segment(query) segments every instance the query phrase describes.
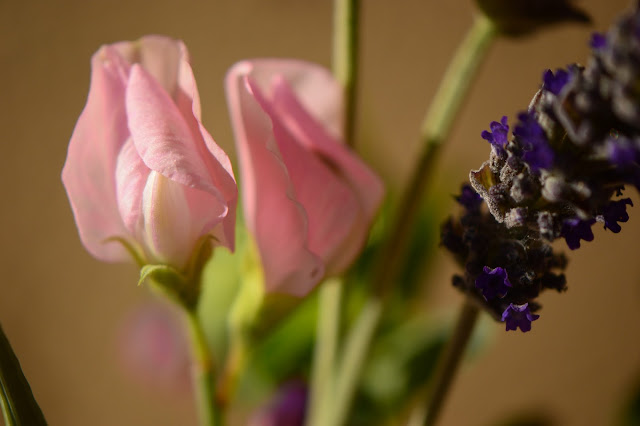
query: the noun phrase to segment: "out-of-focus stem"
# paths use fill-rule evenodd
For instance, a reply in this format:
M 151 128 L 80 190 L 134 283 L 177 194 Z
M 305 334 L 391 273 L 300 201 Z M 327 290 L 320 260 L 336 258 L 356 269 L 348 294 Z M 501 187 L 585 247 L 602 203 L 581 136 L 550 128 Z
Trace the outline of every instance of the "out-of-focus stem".
M 333 410 L 333 425 L 338 426 L 344 425 L 354 396 L 368 349 L 382 312 L 382 305 L 380 300 L 373 298 L 364 307 L 356 322 L 346 338 L 342 356 L 339 362 L 336 378 L 335 393 L 335 400 Z
M 360 14 L 360 0 L 334 0 L 333 49 L 332 66 L 334 76 L 342 86 L 343 90 L 345 114 L 344 121 L 344 135 L 346 143 L 353 148 L 355 141 L 355 120 L 357 91 L 359 22 Z
M 447 70 L 423 122 L 421 131 L 422 151 L 409 183 L 396 211 L 394 223 L 390 228 L 389 239 L 385 247 L 374 287 L 383 295 L 387 292 L 396 275 L 405 251 L 432 170 L 439 153 L 439 149 L 448 136 L 454 119 L 456 117 L 481 64 L 496 33 L 495 26 L 483 15 L 478 15 L 467 35 L 458 48 Z
M 223 419 L 221 410 L 217 403 L 215 395 L 213 359 L 205 336 L 199 320 L 195 311 L 186 311 L 192 349 L 192 370 L 198 410 L 199 420 L 201 426 L 219 426 L 223 425 Z
M 438 362 L 433 380 L 428 388 L 426 405 L 420 405 L 414 412 L 409 424 L 411 426 L 431 426 L 435 425 L 443 406 L 458 369 L 475 326 L 479 312 L 479 308 L 471 301 L 465 300 L 460 312 L 453 334 Z
M 334 400 L 335 359 L 338 342 L 338 335 L 340 312 L 340 304 L 342 284 L 338 279 L 332 279 L 322 283 L 319 289 L 319 300 L 318 319 L 313 362 L 311 376 L 311 386 L 310 407 L 306 422 L 306 426 L 330 426 Z
M 437 156 L 439 146 L 447 138 L 453 121 L 459 110 L 482 60 L 486 54 L 495 34 L 494 26 L 483 16 L 479 16 L 464 40 L 457 50 L 426 116 L 421 131 L 423 150 L 407 190 L 400 203 L 393 225 L 379 261 L 373 284 L 374 291 L 359 317 L 352 331 L 347 337 L 345 343 L 345 352 L 340 364 L 336 381 L 336 393 L 337 397 L 334 420 L 336 426 L 340 426 L 345 420 L 359 378 L 360 366 L 368 351 L 384 307 L 384 299 L 398 272 L 408 241 L 412 227 L 418 213 L 431 168 Z M 349 3 L 349 0 L 343 1 L 337 0 L 337 3 Z

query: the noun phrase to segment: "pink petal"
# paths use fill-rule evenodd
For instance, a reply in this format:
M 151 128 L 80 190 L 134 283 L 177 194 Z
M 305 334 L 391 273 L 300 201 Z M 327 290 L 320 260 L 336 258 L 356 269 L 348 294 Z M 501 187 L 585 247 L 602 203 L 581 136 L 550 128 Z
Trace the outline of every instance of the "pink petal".
M 256 99 L 272 120 L 274 136 L 294 187 L 297 201 L 301 203 L 308 217 L 308 246 L 311 251 L 322 258 L 329 272 L 335 262 L 343 263 L 351 261 L 356 253 L 342 253 L 341 246 L 350 236 L 352 230 L 361 218 L 361 208 L 357 198 L 348 182 L 344 180 L 338 170 L 334 168 L 306 146 L 290 132 L 283 122 L 288 118 L 287 114 L 277 111 L 272 104 L 262 96 L 259 89 L 251 84 L 250 78 L 249 85 Z M 314 138 L 322 135 L 309 135 Z
M 318 121 L 309 114 L 298 100 L 285 79 L 281 77 L 274 77 L 273 87 L 273 108 L 287 130 L 310 152 L 314 152 L 317 157 L 322 159 L 333 168 L 333 174 L 343 180 L 345 184 L 349 186 L 353 195 L 357 200 L 358 207 L 350 207 L 357 210 L 357 218 L 353 221 L 350 238 L 344 238 L 342 246 L 334 249 L 340 256 L 329 261 L 327 268 L 329 273 L 340 273 L 349 266 L 364 244 L 371 224 L 383 199 L 384 191 L 383 183 L 368 167 L 361 159 L 354 154 L 344 145 L 331 137 Z M 313 199 L 307 204 L 303 202 L 308 211 L 321 211 L 318 206 L 313 207 Z M 348 207 L 344 205 L 336 208 L 343 210 L 342 214 L 348 217 L 345 211 Z M 330 224 L 325 222 L 324 231 L 331 229 Z
M 297 295 L 305 295 L 322 277 L 324 272 L 322 262 L 319 257 L 310 251 L 307 245 L 307 219 L 304 209 L 296 200 L 293 185 L 274 139 L 272 123 L 256 100 L 245 76 L 250 72 L 250 66 L 244 62 L 233 67 L 228 74 L 226 80 L 227 95 L 240 163 L 243 183 L 243 197 L 247 226 L 254 236 L 259 249 L 264 270 L 267 290 L 285 292 Z
M 201 149 L 201 156 L 214 183 L 226 201 L 229 209 L 228 213 L 224 218 L 211 232 L 221 244 L 233 250 L 235 238 L 235 225 L 237 198 L 238 196 L 236 183 L 230 160 L 224 151 L 218 146 L 202 124 L 198 91 L 192 71 L 188 61 L 188 55 L 185 47 L 181 44 L 181 48 L 183 52 L 178 68 L 178 89 L 175 94 L 174 99 L 195 138 L 201 141 L 198 145 Z
M 160 84 L 171 97 L 176 93 L 180 64 L 186 54 L 186 50 L 181 42 L 165 36 L 157 35 L 147 35 L 135 41 L 127 41 L 116 43 L 112 47 L 130 64 L 139 64 Z
M 251 66 L 251 76 L 267 98 L 271 99 L 273 95 L 271 91 L 273 78 L 279 76 L 288 82 L 292 88 L 295 96 L 312 117 L 335 138 L 343 139 L 343 124 L 344 120 L 343 93 L 340 85 L 334 78 L 330 71 L 319 65 L 299 60 L 285 59 L 269 59 L 256 59 L 245 62 Z
M 228 200 L 229 194 L 223 193 L 217 185 L 219 176 L 210 172 L 211 164 L 215 159 L 200 139 L 201 134 L 194 135 L 180 111 L 163 88 L 158 85 L 149 74 L 138 65 L 133 65 L 126 96 L 127 113 L 129 126 L 134 143 L 139 154 L 146 166 L 174 182 L 197 191 L 189 196 L 191 207 L 197 207 L 196 211 L 189 212 L 196 216 L 199 223 L 203 223 L 202 232 L 207 233 L 229 216 L 233 209 L 230 205 L 235 200 Z M 224 239 L 223 243 L 232 248 L 232 237 Z M 230 176 L 226 175 L 225 188 L 228 192 Z
M 143 191 L 147 183 L 150 171 L 138 154 L 132 140 L 130 138 L 122 148 L 117 160 L 116 174 L 117 194 L 118 205 L 120 213 L 126 227 L 131 235 L 138 241 L 144 236 L 144 218 L 142 208 Z
M 126 125 L 126 116 L 124 99 L 126 82 L 129 71 L 129 65 L 121 59 L 111 47 L 105 45 L 92 57 L 92 72 L 90 89 L 86 105 L 79 118 L 70 141 L 67 158 L 62 173 L 62 179 L 68 195 L 82 242 L 93 256 L 104 261 L 120 261 L 129 260 L 129 255 L 121 245 L 115 242 L 106 243 L 105 239 L 116 236 L 126 237 L 127 233 L 123 222 L 120 217 L 116 198 L 115 179 L 116 161 L 121 148 L 129 137 L 129 132 Z
M 191 227 L 190 209 L 184 192 L 185 187 L 165 177 L 157 172 L 153 171 L 150 174 L 143 192 L 142 203 L 142 208 L 144 219 L 144 237 L 146 245 L 150 252 L 150 256 L 155 262 L 171 264 L 179 268 L 185 266 L 198 238 Z

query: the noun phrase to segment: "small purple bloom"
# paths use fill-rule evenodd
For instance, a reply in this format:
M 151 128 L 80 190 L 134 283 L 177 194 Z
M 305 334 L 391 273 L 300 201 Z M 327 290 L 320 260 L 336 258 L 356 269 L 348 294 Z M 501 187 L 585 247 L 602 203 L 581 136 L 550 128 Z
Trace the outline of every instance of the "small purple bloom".
M 557 69 L 555 74 L 550 70 L 546 70 L 543 74 L 543 88 L 548 91 L 555 95 L 559 95 L 563 87 L 569 82 L 570 74 L 566 70 L 562 69 Z
M 638 156 L 638 150 L 632 141 L 627 138 L 619 137 L 621 138 L 612 138 L 608 139 L 606 144 L 608 157 L 612 164 L 622 167 L 629 166 L 637 162 Z
M 254 416 L 249 423 L 250 426 L 303 426 L 306 413 L 308 394 L 308 390 L 306 385 L 300 382 L 292 382 L 280 389 L 274 399 Z
M 504 152 L 504 148 L 508 141 L 508 137 L 509 127 L 507 123 L 507 116 L 503 116 L 500 122 L 494 121 L 490 123 L 491 132 L 485 130 L 481 133 L 481 137 L 491 143 L 492 146 L 495 147 L 499 154 Z
M 520 305 L 511 303 L 505 310 L 502 315 L 502 321 L 506 323 L 506 331 L 515 330 L 519 327 L 523 333 L 531 330 L 531 323 L 539 318 L 539 315 L 533 314 L 530 310 L 527 303 Z
M 585 221 L 578 218 L 572 218 L 564 220 L 560 235 L 565 238 L 568 247 L 572 250 L 578 249 L 580 246 L 580 240 L 589 241 L 593 241 L 594 237 L 591 227 L 595 222 L 595 218 Z
M 508 279 L 507 271 L 499 266 L 494 269 L 484 265 L 483 272 L 476 278 L 475 287 L 481 290 L 485 299 L 488 300 L 495 298 L 497 296 L 501 298 L 505 296 L 508 290 L 512 286 Z
M 524 152 L 522 159 L 529 165 L 532 172 L 536 172 L 542 169 L 548 169 L 552 167 L 554 156 L 553 151 L 549 145 L 544 130 L 537 121 L 535 117 L 532 113 L 522 113 L 518 116 L 520 123 L 515 127 L 514 134 L 517 137 Z
M 457 202 L 467 209 L 469 211 L 474 211 L 478 210 L 482 203 L 482 198 L 468 183 L 462 186 L 461 195 L 455 198 Z
M 630 198 L 627 198 L 616 201 L 612 201 L 606 206 L 602 215 L 605 224 L 603 228 L 610 230 L 615 233 L 619 233 L 621 230 L 621 226 L 616 222 L 626 222 L 629 220 L 629 216 L 626 210 L 626 205 L 634 206 Z
M 602 34 L 603 33 L 594 32 L 592 35 L 589 43 L 590 47 L 597 50 L 602 49 L 606 47 L 607 43 L 606 35 Z

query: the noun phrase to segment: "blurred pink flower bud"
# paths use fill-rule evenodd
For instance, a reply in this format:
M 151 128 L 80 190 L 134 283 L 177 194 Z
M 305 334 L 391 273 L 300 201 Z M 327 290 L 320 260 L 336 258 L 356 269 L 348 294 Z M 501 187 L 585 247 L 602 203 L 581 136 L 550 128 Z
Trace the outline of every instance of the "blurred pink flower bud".
M 133 248 L 145 263 L 167 263 L 179 268 L 185 265 L 199 238 L 209 234 L 220 244 L 233 249 L 237 189 L 229 159 L 202 125 L 198 92 L 189 62 L 187 50 L 182 42 L 161 36 L 147 36 L 135 42 L 122 42 L 103 46 L 93 55 L 91 85 L 86 105 L 79 118 L 71 138 L 62 177 L 74 214 L 81 239 L 87 250 L 98 259 L 106 261 L 122 261 L 131 259 L 124 245 L 112 240 L 119 239 Z
M 305 296 L 325 275 L 340 274 L 351 264 L 364 245 L 369 229 L 383 197 L 383 185 L 379 178 L 352 152 L 342 142 L 342 89 L 327 70 L 314 64 L 291 60 L 262 59 L 240 62 L 232 67 L 226 78 L 227 94 L 242 176 L 244 212 L 247 226 L 256 240 L 264 270 L 266 290 Z
M 187 336 L 184 335 L 181 319 L 173 306 L 157 302 L 153 302 L 139 306 L 127 315 L 121 327 L 118 345 L 118 355 L 124 369 L 128 376 L 149 387 L 174 394 L 188 393 L 191 385 L 190 367 L 191 367 Z

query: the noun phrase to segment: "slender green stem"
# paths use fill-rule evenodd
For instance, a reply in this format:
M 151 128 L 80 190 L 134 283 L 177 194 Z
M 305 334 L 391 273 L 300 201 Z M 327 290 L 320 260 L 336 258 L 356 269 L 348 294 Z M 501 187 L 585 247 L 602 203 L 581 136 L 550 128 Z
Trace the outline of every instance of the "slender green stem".
M 355 123 L 357 88 L 358 58 L 358 37 L 360 10 L 360 0 L 334 0 L 334 27 L 332 64 L 334 76 L 342 86 L 345 105 L 344 132 L 346 143 L 353 147 L 355 143 Z
M 199 320 L 195 311 L 186 311 L 192 347 L 194 388 L 197 396 L 197 402 L 200 426 L 221 426 L 223 423 L 222 413 L 216 400 L 215 391 L 215 385 L 213 359 L 205 336 Z
M 496 33 L 495 27 L 485 16 L 479 15 L 465 38 L 458 48 L 448 68 L 423 122 L 421 133 L 423 149 L 407 188 L 399 204 L 388 242 L 385 247 L 374 287 L 383 295 L 387 292 L 401 263 L 411 233 L 412 227 L 416 219 L 429 177 L 439 153 L 439 149 L 448 136 L 454 119 L 458 113 L 481 64 Z
M 248 349 L 249 345 L 247 336 L 245 332 L 241 330 L 236 330 L 231 332 L 229 348 L 226 361 L 225 366 L 219 377 L 217 391 L 216 395 L 219 405 L 223 406 L 227 406 L 230 401 L 234 399 L 238 383 L 239 378 L 246 364 L 248 353 Z
M 435 425 L 454 379 L 468 343 L 473 332 L 479 312 L 479 308 L 470 300 L 466 299 L 460 311 L 453 335 L 439 360 L 432 383 L 429 387 L 426 407 L 421 405 L 415 411 L 410 424 L 417 425 L 431 426 Z
M 312 368 L 311 395 L 310 409 L 306 424 L 310 426 L 330 426 L 331 422 L 327 419 L 331 416 L 334 399 L 335 357 L 338 340 L 338 335 L 340 312 L 340 303 L 342 288 L 342 283 L 337 279 L 330 279 L 322 284 L 319 290 L 319 304 L 317 330 Z
M 375 331 L 382 312 L 382 305 L 378 299 L 371 299 L 365 307 L 347 337 L 342 357 L 339 362 L 337 370 L 335 400 L 333 411 L 333 425 L 338 426 L 345 424 L 349 409 L 360 377 L 361 369 L 371 341 Z

